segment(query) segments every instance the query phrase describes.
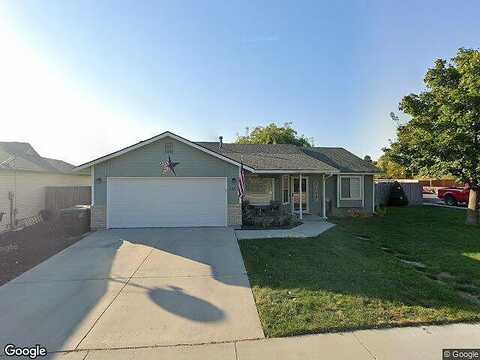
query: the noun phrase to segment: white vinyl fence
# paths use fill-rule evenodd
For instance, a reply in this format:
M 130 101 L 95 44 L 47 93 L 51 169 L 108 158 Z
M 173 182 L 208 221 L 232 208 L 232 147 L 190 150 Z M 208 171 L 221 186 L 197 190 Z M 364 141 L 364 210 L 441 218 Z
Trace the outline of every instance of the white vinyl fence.
M 407 197 L 409 202 L 408 206 L 415 205 L 421 205 L 423 201 L 422 189 L 422 185 L 416 180 L 396 180 L 400 183 Z M 375 186 L 375 193 L 376 205 L 387 205 L 391 187 L 395 180 L 381 180 L 377 180 Z

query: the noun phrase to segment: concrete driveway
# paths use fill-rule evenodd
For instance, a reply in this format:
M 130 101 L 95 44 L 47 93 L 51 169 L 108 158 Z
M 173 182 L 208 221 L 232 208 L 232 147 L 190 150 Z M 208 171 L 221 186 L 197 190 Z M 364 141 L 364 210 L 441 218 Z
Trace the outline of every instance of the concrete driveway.
M 0 343 L 2 351 L 5 344 L 28 345 L 40 344 L 46 346 L 49 352 L 79 349 L 106 349 L 162 345 L 195 344 L 260 338 L 264 337 L 241 255 L 232 230 L 227 228 L 188 228 L 182 229 L 130 229 L 95 232 L 0 288 Z

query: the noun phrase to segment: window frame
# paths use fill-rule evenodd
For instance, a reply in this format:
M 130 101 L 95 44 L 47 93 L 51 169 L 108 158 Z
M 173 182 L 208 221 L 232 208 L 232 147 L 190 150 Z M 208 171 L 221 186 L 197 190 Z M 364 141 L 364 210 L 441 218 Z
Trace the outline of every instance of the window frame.
M 342 175 L 340 176 L 339 177 L 339 182 L 338 186 L 339 198 L 342 202 L 342 200 L 353 201 L 363 201 L 364 195 L 364 188 L 363 190 L 364 185 L 363 176 L 361 175 Z M 358 179 L 360 184 L 360 193 L 358 197 L 351 197 L 353 196 L 347 197 L 343 197 L 342 192 L 342 179 L 346 178 L 344 179 L 350 179 L 350 195 L 352 192 L 351 189 L 351 179 Z
M 267 205 L 271 203 L 271 201 L 275 201 L 275 178 L 273 177 L 262 177 L 252 176 L 248 176 L 246 177 L 245 186 L 245 198 L 253 204 L 251 205 Z M 268 181 L 266 182 L 271 181 L 271 193 L 267 192 L 266 193 L 262 193 L 252 192 L 248 190 L 248 182 L 253 179 L 258 179 Z M 268 203 L 259 203 L 255 202 L 255 203 L 251 202 L 251 199 L 249 199 L 249 193 L 252 194 L 271 194 L 271 198 Z
M 281 178 L 281 188 L 282 204 L 289 204 L 290 202 L 290 176 L 288 175 L 282 175 Z M 284 198 L 285 192 L 286 190 L 287 192 L 287 200 L 285 203 L 285 196 Z M 287 180 L 287 186 L 285 189 L 285 185 L 284 181 L 285 177 Z

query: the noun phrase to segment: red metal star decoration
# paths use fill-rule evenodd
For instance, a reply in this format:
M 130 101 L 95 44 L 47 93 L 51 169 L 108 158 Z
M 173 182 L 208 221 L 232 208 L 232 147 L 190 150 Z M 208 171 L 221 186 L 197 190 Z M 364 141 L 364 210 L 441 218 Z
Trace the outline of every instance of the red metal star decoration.
M 174 174 L 176 177 L 175 169 L 174 171 L 175 166 L 179 164 L 179 162 L 173 162 L 169 156 L 167 161 L 161 163 L 163 169 L 162 172 L 163 173 L 165 174 L 170 172 Z

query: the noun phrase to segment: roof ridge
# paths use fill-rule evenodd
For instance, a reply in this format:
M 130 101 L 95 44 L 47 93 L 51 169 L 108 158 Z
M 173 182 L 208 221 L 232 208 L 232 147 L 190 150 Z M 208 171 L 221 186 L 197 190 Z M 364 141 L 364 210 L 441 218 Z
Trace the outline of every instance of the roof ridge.
M 15 165 L 18 170 L 29 170 L 60 173 L 68 173 L 67 168 L 73 168 L 74 165 L 62 160 L 45 157 L 41 156 L 29 142 L 9 142 L 1 141 L 0 146 L 3 152 L 8 156 L 16 158 Z

